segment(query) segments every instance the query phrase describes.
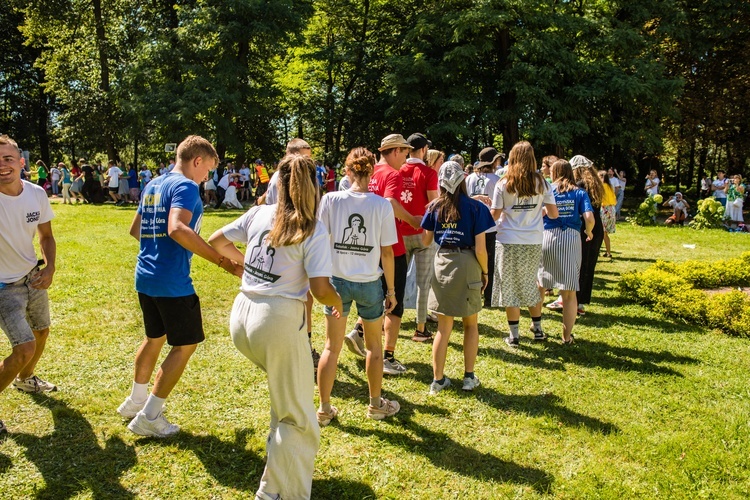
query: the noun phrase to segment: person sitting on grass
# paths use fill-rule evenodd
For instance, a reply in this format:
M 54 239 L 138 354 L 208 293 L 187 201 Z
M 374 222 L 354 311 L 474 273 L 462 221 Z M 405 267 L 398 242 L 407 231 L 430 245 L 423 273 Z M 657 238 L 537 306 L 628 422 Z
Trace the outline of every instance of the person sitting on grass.
M 671 225 L 675 224 L 684 225 L 684 222 L 687 216 L 687 211 L 690 207 L 688 203 L 684 200 L 682 195 L 680 192 L 676 192 L 674 196 L 670 197 L 667 201 L 663 203 L 663 206 L 670 206 L 673 210 L 673 214 L 665 220 L 665 225 Z

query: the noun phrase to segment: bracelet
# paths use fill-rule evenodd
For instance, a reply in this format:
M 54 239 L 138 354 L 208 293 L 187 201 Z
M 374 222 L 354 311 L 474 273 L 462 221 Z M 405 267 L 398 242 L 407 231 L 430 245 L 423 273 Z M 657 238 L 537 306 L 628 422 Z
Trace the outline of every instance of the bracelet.
M 217 264 L 220 268 L 225 258 L 224 256 L 221 256 L 219 262 Z
M 395 290 L 394 292 L 388 293 L 385 294 L 385 297 L 394 297 L 395 295 Z

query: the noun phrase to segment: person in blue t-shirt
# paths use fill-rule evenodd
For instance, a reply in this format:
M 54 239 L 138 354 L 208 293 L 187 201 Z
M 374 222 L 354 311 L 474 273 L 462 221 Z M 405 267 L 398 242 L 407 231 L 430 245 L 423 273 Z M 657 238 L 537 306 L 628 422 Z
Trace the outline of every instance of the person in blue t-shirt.
M 172 171 L 147 184 L 136 215 L 131 225 L 130 234 L 141 242 L 135 272 L 135 284 L 143 314 L 146 337 L 136 354 L 133 390 L 117 410 L 121 416 L 132 419 L 127 427 L 134 433 L 145 436 L 166 437 L 179 432 L 179 426 L 169 423 L 162 413 L 163 403 L 178 381 L 197 345 L 204 340 L 200 304 L 190 277 L 191 256 L 195 253 L 240 278 L 243 272 L 242 266 L 222 256 L 199 236 L 203 207 L 197 183 L 206 178 L 208 171 L 216 167 L 219 157 L 210 142 L 200 136 L 188 136 L 177 148 L 177 163 Z M 165 341 L 172 347 L 156 375 L 152 392 L 149 396 L 147 386 Z
M 434 241 L 440 245 L 434 260 L 432 283 L 428 300 L 428 308 L 438 314 L 438 324 L 433 346 L 433 381 L 430 386 L 430 394 L 435 394 L 450 385 L 450 380 L 444 374 L 447 349 L 455 317 L 462 317 L 464 332 L 464 368 L 463 390 L 470 391 L 479 385 L 479 379 L 474 376 L 474 366 L 478 350 L 478 313 L 483 307 L 483 292 L 488 282 L 488 258 L 485 240 L 485 232 L 495 225 L 489 209 L 483 204 L 468 197 L 466 189 L 465 176 L 459 164 L 449 160 L 441 166 L 438 177 L 440 190 L 439 197 L 429 205 L 421 223 L 423 230 L 423 244 L 426 248 Z
M 541 294 L 546 289 L 560 289 L 560 298 L 547 306 L 552 309 L 563 309 L 563 344 L 569 344 L 573 342 L 572 330 L 576 320 L 578 307 L 576 293 L 579 288 L 579 277 L 582 259 L 582 247 L 581 234 L 582 220 L 585 221 L 585 229 L 586 241 L 592 241 L 595 222 L 593 210 L 588 194 L 584 190 L 577 187 L 570 162 L 559 160 L 552 165 L 551 172 L 553 193 L 558 211 L 558 218 L 552 219 L 545 216 L 543 221 L 544 227 L 542 250 L 542 260 L 538 273 Z
M 133 203 L 138 203 L 140 196 L 140 187 L 139 176 L 133 163 L 129 163 L 128 180 L 128 185 L 130 197 Z

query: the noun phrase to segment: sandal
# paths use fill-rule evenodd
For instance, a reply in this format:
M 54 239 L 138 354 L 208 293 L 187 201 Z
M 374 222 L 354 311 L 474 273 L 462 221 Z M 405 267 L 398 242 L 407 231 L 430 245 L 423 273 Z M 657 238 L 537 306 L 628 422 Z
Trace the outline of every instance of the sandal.
M 570 345 L 574 344 L 574 337 L 571 333 L 570 339 L 566 341 L 566 340 L 563 339 L 562 343 L 564 344 L 562 345 Z

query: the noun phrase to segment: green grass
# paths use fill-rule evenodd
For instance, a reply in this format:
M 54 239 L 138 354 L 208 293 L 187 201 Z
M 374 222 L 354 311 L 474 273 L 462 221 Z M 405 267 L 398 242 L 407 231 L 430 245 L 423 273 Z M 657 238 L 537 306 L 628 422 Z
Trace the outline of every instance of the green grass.
M 620 297 L 614 289 L 620 273 L 647 268 L 654 260 L 720 259 L 747 250 L 748 236 L 717 231 L 699 232 L 684 228 L 635 228 L 623 223 L 612 237 L 614 260 L 603 259 L 597 269 L 595 300 L 576 326 L 577 343 L 570 348 L 560 345 L 560 314 L 545 311 L 543 324 L 552 337 L 547 343 L 531 344 L 528 334 L 529 318 L 522 319 L 523 344 L 512 351 L 501 341 L 506 331 L 504 314 L 498 308 L 480 312 L 480 355 L 475 369 L 483 385 L 470 395 L 454 387 L 431 398 L 427 393 L 431 374 L 430 346 L 410 342 L 415 312 L 406 311 L 397 355 L 410 370 L 404 376 L 384 380 L 384 394 L 401 402 L 402 410 L 394 419 L 378 422 L 364 419 L 367 393 L 363 362 L 344 351 L 332 401 L 342 411 L 338 420 L 323 430 L 313 484 L 313 498 L 744 498 L 750 490 L 749 453 L 750 421 L 750 342 L 701 328 L 672 322 Z M 56 205 L 53 227 L 58 241 L 58 270 L 51 290 L 53 325 L 48 348 L 37 373 L 59 385 L 60 392 L 36 397 L 7 389 L 0 397 L 0 416 L 12 432 L 0 445 L 0 498 L 125 498 L 252 498 L 262 472 L 270 409 L 264 375 L 234 349 L 226 329 L 237 286 L 236 280 L 196 256 L 192 274 L 202 303 L 207 340 L 200 347 L 167 404 L 167 415 L 185 430 L 178 437 L 161 441 L 135 437 L 114 411 L 130 389 L 134 351 L 144 335 L 132 277 L 138 244 L 126 234 L 134 212 L 131 208 Z M 445 373 L 460 382 L 462 367 L 461 333 L 453 333 Z M 213 211 L 204 217 L 203 237 L 240 214 Z M 325 335 L 320 307 L 315 307 L 313 343 L 321 351 Z

